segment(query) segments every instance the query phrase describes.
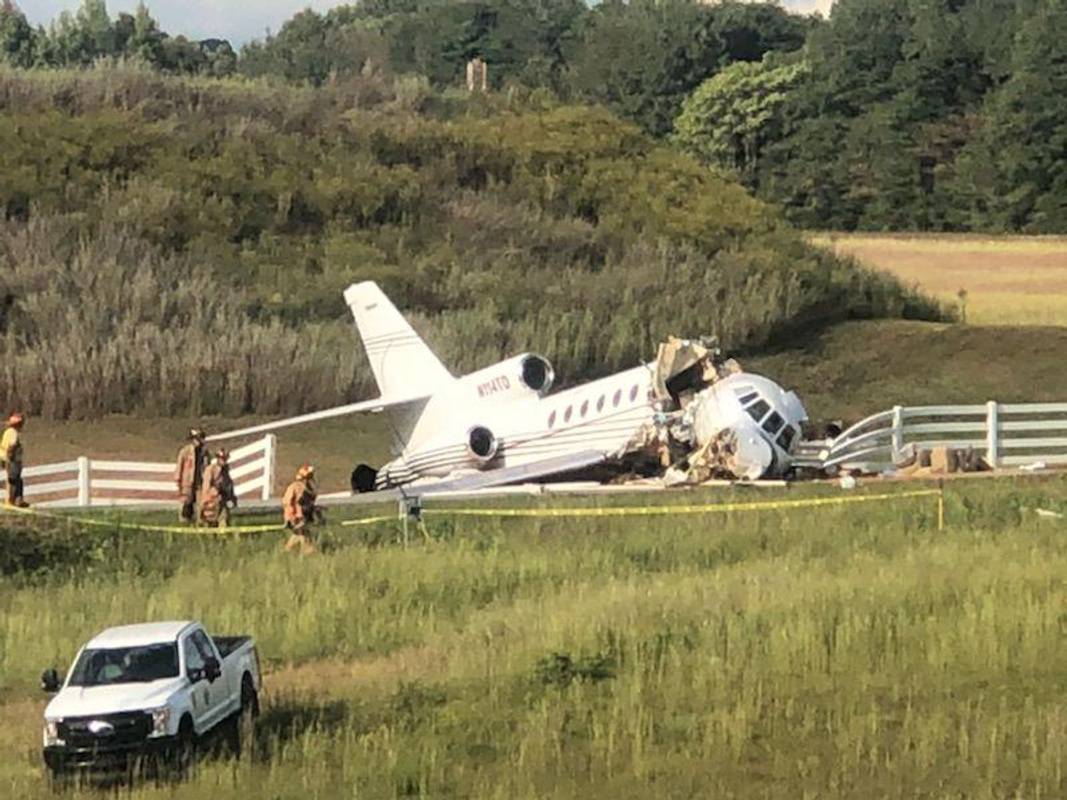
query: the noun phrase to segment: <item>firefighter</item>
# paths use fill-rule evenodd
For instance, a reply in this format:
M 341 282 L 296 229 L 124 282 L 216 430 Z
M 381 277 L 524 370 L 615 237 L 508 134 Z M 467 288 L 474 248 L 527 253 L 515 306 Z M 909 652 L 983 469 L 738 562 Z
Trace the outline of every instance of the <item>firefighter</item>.
M 323 521 L 322 513 L 315 505 L 317 490 L 314 480 L 314 467 L 305 463 L 297 472 L 294 480 L 286 489 L 282 500 L 285 525 L 291 533 L 283 548 L 288 552 L 297 551 L 304 555 L 316 552 L 308 526 L 316 521 Z
M 230 475 L 228 462 L 229 454 L 225 449 L 220 449 L 203 472 L 199 502 L 200 507 L 199 520 L 209 527 L 228 527 L 230 519 L 230 509 L 237 507 L 237 500 L 232 479 Z
M 6 505 L 23 508 L 28 506 L 23 497 L 23 482 L 22 478 L 23 460 L 23 448 L 20 434 L 24 424 L 24 415 L 19 412 L 13 412 L 7 421 L 7 426 L 0 440 L 0 460 L 7 471 L 6 488 Z
M 203 471 L 207 464 L 207 453 L 205 445 L 205 432 L 197 427 L 189 431 L 187 444 L 182 447 L 178 454 L 175 472 L 175 481 L 181 505 L 178 519 L 183 522 L 192 522 L 195 518 L 197 494 L 202 484 Z

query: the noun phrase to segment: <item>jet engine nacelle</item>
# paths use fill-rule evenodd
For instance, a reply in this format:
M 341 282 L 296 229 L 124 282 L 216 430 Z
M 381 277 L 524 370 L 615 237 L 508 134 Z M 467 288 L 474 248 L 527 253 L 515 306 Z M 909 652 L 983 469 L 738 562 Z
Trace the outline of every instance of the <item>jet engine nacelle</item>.
M 554 371 L 550 363 L 538 354 L 523 354 L 470 374 L 461 379 L 462 383 L 471 389 L 477 399 L 525 399 L 544 396 L 552 387 L 554 379 Z
M 468 431 L 466 444 L 468 456 L 479 467 L 487 464 L 496 456 L 499 444 L 498 440 L 491 430 L 484 426 L 476 425 Z

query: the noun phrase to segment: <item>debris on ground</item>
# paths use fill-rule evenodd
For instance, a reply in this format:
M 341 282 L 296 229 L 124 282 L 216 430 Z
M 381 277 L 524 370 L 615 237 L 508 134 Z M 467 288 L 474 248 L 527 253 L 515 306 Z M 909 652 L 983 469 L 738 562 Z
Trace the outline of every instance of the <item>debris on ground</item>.
M 922 477 L 927 476 L 988 471 L 992 469 L 981 453 L 972 447 L 956 448 L 941 446 L 926 448 L 917 447 L 914 443 L 910 443 L 900 450 L 894 464 L 896 476 L 909 477 Z
M 1038 461 L 1018 467 L 1020 470 L 1030 472 L 1043 470 L 1048 467 L 1047 463 L 1043 461 Z

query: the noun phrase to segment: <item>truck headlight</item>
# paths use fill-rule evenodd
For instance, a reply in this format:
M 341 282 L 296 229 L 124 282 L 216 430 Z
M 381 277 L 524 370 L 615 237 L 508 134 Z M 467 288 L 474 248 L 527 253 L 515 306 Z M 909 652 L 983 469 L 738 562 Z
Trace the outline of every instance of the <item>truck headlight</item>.
M 58 726 L 60 720 L 56 719 L 46 719 L 43 734 L 44 746 L 56 746 L 65 744 L 59 737 Z
M 171 711 L 168 705 L 151 711 L 153 724 L 151 736 L 162 736 L 168 733 Z

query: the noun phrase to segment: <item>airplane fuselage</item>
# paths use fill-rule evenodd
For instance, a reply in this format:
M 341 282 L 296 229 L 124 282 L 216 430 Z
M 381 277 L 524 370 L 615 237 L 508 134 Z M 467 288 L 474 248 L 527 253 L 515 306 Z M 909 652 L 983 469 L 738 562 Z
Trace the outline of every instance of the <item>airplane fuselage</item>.
M 515 391 L 514 380 L 504 372 L 488 377 L 480 373 L 457 380 L 429 399 L 422 410 L 400 455 L 380 469 L 377 482 L 379 489 L 427 478 L 442 478 L 470 471 L 520 466 L 571 453 L 594 450 L 622 457 L 654 419 L 659 410 L 653 387 L 654 364 L 647 364 L 566 390 L 542 396 Z M 804 411 L 795 397 L 765 377 L 740 372 L 715 384 L 702 400 L 710 409 L 696 419 L 696 434 L 705 442 L 726 427 L 770 453 L 770 464 L 780 471 L 787 466 L 792 443 L 799 438 L 799 423 Z M 492 446 L 478 453 L 476 432 L 483 431 L 492 437 Z
M 650 366 L 642 366 L 539 398 L 535 392 L 501 397 L 513 380 L 506 375 L 470 382 L 462 378 L 431 397 L 422 411 L 400 456 L 379 470 L 379 485 L 388 487 L 425 477 L 444 477 L 463 471 L 519 466 L 555 456 L 587 449 L 620 452 L 655 412 Z M 490 432 L 496 441 L 491 455 L 485 458 L 471 451 L 471 432 L 481 428 Z

